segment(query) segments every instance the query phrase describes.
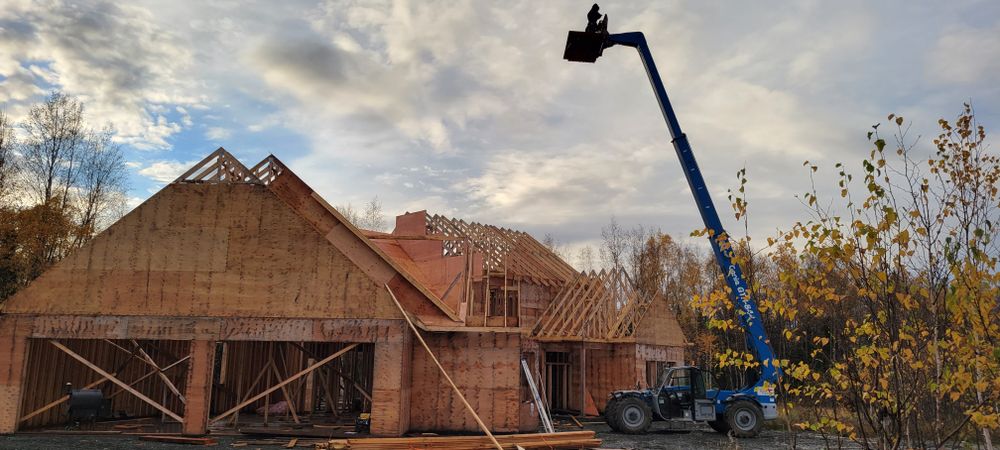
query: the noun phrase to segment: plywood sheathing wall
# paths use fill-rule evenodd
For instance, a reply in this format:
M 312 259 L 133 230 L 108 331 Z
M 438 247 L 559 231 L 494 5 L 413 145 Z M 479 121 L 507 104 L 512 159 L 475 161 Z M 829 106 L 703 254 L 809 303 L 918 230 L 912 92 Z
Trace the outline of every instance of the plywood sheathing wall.
M 27 337 L 31 329 L 31 321 L 16 317 L 8 318 L 0 316 L 0 361 L 4 362 L 0 364 L 0 405 L 4 406 L 0 411 L 0 434 L 13 433 L 17 427 L 17 421 L 20 414 L 19 408 L 21 404 L 22 385 L 24 377 L 25 364 L 28 354 L 28 344 Z
M 588 346 L 586 359 L 587 369 L 586 383 L 588 391 L 595 402 L 599 412 L 603 413 L 605 408 L 608 395 L 615 390 L 635 388 L 637 380 L 645 379 L 636 377 L 643 372 L 638 366 L 645 366 L 645 362 L 636 360 L 636 349 L 634 344 L 607 344 L 609 345 Z
M 429 333 L 424 335 L 426 341 L 447 372 L 485 423 L 490 425 L 493 432 L 517 432 L 519 427 L 521 375 L 519 366 L 520 352 L 520 338 L 518 334 L 502 333 Z M 410 408 L 410 426 L 412 430 L 463 431 L 477 432 L 478 426 L 422 348 L 416 348 L 413 352 L 411 397 Z
M 641 381 L 645 386 L 646 372 L 646 362 L 653 361 L 668 363 L 668 365 L 679 366 L 685 364 L 684 355 L 684 347 L 676 346 L 662 346 L 642 344 L 637 344 L 635 348 L 636 372 L 636 379 Z
M 279 200 L 261 184 L 198 184 L 182 183 L 169 185 L 75 253 L 64 259 L 5 304 L 4 314 L 132 315 L 165 316 L 399 318 L 399 314 L 385 293 L 364 272 L 324 239 L 301 217 Z
M 460 325 L 458 313 L 452 309 L 375 245 L 363 236 L 362 232 L 347 220 L 291 171 L 285 168 L 267 187 L 306 220 L 324 238 L 339 249 L 370 278 L 373 283 L 380 288 L 388 285 L 408 312 L 415 315 L 423 324 L 446 326 Z M 272 155 L 272 164 L 281 164 Z M 387 296 L 383 288 L 380 295 Z
M 686 346 L 686 340 L 681 327 L 666 301 L 663 297 L 658 296 L 653 299 L 640 320 L 635 334 L 637 343 L 654 345 L 682 347 Z

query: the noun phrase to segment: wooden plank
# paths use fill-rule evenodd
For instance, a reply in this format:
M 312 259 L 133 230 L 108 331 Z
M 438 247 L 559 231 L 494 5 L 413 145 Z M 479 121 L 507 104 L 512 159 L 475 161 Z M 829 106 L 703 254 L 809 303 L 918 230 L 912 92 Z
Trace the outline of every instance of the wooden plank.
M 364 397 L 370 402 L 373 402 L 371 394 L 366 391 L 363 386 L 356 382 L 354 379 L 333 367 L 327 368 L 328 369 L 346 381 L 347 381 Z M 310 357 L 310 361 L 319 357 L 301 345 L 294 342 L 290 342 L 288 343 L 300 350 L 304 354 Z
M 152 367 L 157 370 L 157 374 L 171 392 L 178 397 L 181 402 L 186 405 L 187 401 L 185 397 L 168 377 L 163 372 L 152 357 L 143 349 L 137 341 L 133 339 L 131 342 L 141 357 Z
M 217 440 L 213 438 L 189 437 L 170 435 L 144 435 L 139 437 L 140 440 L 145 441 L 159 442 L 177 444 L 182 444 L 208 446 L 214 446 L 218 444 Z
M 183 422 L 183 418 L 130 386 L 71 350 L 56 340 L 49 340 L 50 344 L 61 350 L 70 356 L 88 367 L 146 403 L 179 422 Z
M 264 397 L 286 385 L 296 380 L 318 368 L 341 356 L 359 345 L 358 343 L 352 343 L 346 347 L 288 378 L 258 394 L 210 420 L 209 423 L 215 423 L 236 412 L 248 405 Z
M 283 384 L 280 389 L 285 400 L 287 405 L 288 410 L 291 414 L 295 423 L 298 424 L 300 423 L 296 410 L 296 405 L 291 397 L 288 392 L 287 388 Z M 278 370 L 275 364 L 273 362 L 270 366 L 273 374 L 277 380 L 282 380 L 281 375 Z
M 206 164 L 215 159 L 226 151 L 220 146 L 218 149 L 214 151 L 198 163 L 193 166 L 181 175 L 176 179 L 175 178 L 174 183 L 180 182 L 184 180 L 190 176 L 195 172 L 204 167 Z

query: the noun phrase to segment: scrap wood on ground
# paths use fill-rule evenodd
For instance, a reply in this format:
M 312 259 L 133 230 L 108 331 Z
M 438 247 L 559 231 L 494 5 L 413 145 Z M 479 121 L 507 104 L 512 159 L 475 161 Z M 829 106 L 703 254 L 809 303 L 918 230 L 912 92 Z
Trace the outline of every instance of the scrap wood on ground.
M 485 450 L 495 448 L 493 442 L 486 436 L 425 436 L 421 437 L 338 439 L 332 440 L 325 444 L 318 444 L 316 449 L 343 450 L 365 450 L 398 449 L 402 448 L 411 449 Z M 587 449 L 599 447 L 602 440 L 595 438 L 595 431 L 577 431 L 571 432 L 501 435 L 493 435 L 504 449 Z

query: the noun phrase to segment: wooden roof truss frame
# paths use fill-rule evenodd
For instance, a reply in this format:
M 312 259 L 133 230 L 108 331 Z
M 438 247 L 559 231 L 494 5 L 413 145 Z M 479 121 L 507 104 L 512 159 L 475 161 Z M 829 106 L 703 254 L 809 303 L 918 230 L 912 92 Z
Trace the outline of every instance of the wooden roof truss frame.
M 556 341 L 634 342 L 637 325 L 652 302 L 652 298 L 640 295 L 623 269 L 613 269 L 580 273 L 558 293 L 531 332 L 532 337 L 539 340 Z
M 286 170 L 284 165 L 273 155 L 269 155 L 249 170 L 251 173 L 265 185 L 269 185 L 274 179 L 280 175 Z
M 173 182 L 220 183 L 261 183 L 260 179 L 236 158 L 224 149 L 220 147 L 180 176 Z
M 427 234 L 445 237 L 443 256 L 460 256 L 465 254 L 466 242 L 470 242 L 476 250 L 482 254 L 485 273 L 506 273 L 508 278 L 528 280 L 546 286 L 560 286 L 574 278 L 576 272 L 571 266 L 527 233 L 510 229 L 445 217 L 440 215 L 432 215 L 427 218 Z

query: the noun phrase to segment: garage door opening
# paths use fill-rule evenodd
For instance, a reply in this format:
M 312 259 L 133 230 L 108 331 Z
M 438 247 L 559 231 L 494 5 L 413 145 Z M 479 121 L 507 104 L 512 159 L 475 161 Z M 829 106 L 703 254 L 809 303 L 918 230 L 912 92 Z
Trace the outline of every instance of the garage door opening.
M 180 432 L 189 400 L 185 397 L 192 355 L 192 341 L 167 340 L 55 339 L 30 339 L 18 428 L 25 430 L 49 428 L 149 433 Z M 326 424 L 353 428 L 359 415 L 371 412 L 374 365 L 374 344 L 327 342 L 278 342 L 228 341 L 216 343 L 209 398 L 193 400 L 209 404 L 209 428 L 215 430 L 238 427 Z
M 22 430 L 45 428 L 98 429 L 102 424 L 139 419 L 153 427 L 166 431 L 179 431 L 184 411 L 184 393 L 189 355 L 190 343 L 186 341 L 147 340 L 73 339 L 30 339 L 29 344 L 19 426 Z
M 374 344 L 298 342 L 224 342 L 217 345 L 210 428 L 282 425 L 312 424 L 353 425 L 359 414 L 371 412 L 374 359 Z

